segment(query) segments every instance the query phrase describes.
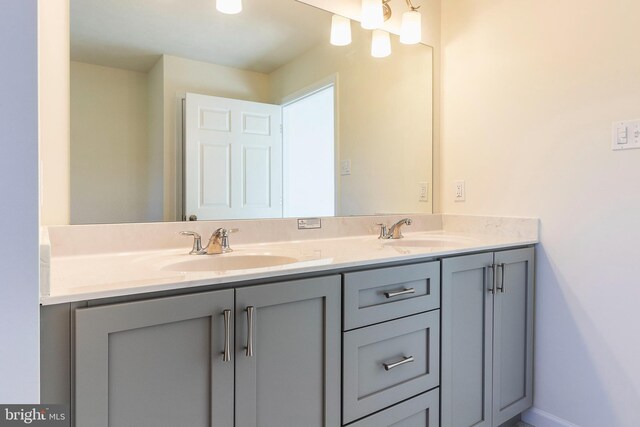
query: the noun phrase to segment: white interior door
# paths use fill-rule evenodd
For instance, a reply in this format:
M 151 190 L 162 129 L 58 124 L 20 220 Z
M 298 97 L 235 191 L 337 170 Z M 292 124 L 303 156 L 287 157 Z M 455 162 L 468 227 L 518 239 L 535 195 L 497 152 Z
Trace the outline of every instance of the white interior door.
M 282 217 L 282 157 L 281 106 L 217 97 L 186 93 L 184 181 L 186 218 L 196 214 L 198 220 L 266 218 Z

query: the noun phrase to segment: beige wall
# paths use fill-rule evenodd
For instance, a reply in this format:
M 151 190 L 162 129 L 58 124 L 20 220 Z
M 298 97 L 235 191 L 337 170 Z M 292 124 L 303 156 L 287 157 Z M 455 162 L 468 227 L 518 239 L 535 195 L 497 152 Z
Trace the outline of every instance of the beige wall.
M 287 96 L 333 75 L 337 75 L 338 96 L 337 94 L 339 160 L 351 160 L 351 175 L 338 176 L 340 192 L 338 215 L 356 215 L 376 213 L 419 212 L 431 212 L 431 196 L 428 203 L 418 201 L 418 182 L 431 182 L 432 88 L 431 72 L 432 59 L 431 48 L 401 45 L 394 36 L 392 56 L 382 59 L 373 58 L 370 54 L 369 32 L 354 31 L 352 44 L 344 48 L 322 44 L 271 74 L 272 103 L 279 103 Z M 416 49 L 422 49 L 422 55 L 416 55 Z
M 40 219 L 42 225 L 68 224 L 70 216 L 70 153 L 69 143 L 70 137 L 69 120 L 69 0 L 39 0 L 38 5 L 38 24 L 39 116 L 40 195 L 41 200 Z
M 538 427 L 569 425 L 562 420 L 584 427 L 636 427 L 640 421 L 640 345 L 637 332 L 640 321 L 640 263 L 636 257 L 640 234 L 640 151 L 611 152 L 611 127 L 613 121 L 640 118 L 640 56 L 638 52 L 637 18 L 640 14 L 640 3 L 636 0 L 602 1 L 449 0 L 443 3 L 443 99 L 442 186 L 443 212 L 451 213 L 540 216 L 542 231 L 537 262 L 537 291 L 535 375 L 535 408 L 527 417 Z M 467 202 L 453 202 L 454 179 L 466 179 Z
M 181 198 L 179 181 L 181 173 L 179 169 L 180 160 L 177 143 L 180 130 L 176 127 L 178 110 L 178 99 L 188 92 L 260 102 L 266 102 L 268 95 L 268 76 L 264 74 L 186 59 L 168 55 L 163 55 L 164 102 L 164 190 L 163 194 L 164 206 L 164 220 L 173 220 L 180 219 L 181 210 L 176 208 L 181 204 Z
M 142 73 L 76 62 L 71 63 L 71 223 L 138 222 L 148 221 L 147 212 L 148 197 L 147 184 L 147 142 L 148 138 L 147 115 L 147 75 Z

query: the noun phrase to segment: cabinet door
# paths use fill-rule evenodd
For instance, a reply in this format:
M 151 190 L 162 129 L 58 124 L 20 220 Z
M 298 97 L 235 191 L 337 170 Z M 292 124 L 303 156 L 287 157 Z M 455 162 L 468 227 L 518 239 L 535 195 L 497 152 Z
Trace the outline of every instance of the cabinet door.
M 75 425 L 79 427 L 172 427 L 179 426 L 202 427 L 233 427 L 233 381 L 234 367 L 232 361 L 223 361 L 222 355 L 225 343 L 224 310 L 233 310 L 233 290 L 214 292 L 79 309 L 75 313 L 76 338 L 75 343 L 76 411 Z M 229 332 L 233 333 L 233 316 L 230 316 Z
M 497 290 L 494 300 L 494 343 L 493 366 L 493 407 L 494 425 L 499 425 L 532 406 L 533 332 L 533 312 L 534 282 L 533 278 L 534 254 L 533 247 L 523 249 L 495 253 Z
M 236 427 L 336 427 L 340 425 L 340 414 L 341 298 L 340 276 L 318 278 L 236 289 Z M 247 356 L 247 346 L 250 338 L 253 356 Z
M 442 341 L 441 376 L 441 425 L 448 427 L 490 427 L 492 420 L 491 404 L 492 382 L 492 337 L 493 307 L 493 279 L 492 275 L 493 253 L 487 253 L 446 259 L 442 260 L 442 296 L 441 313 L 442 317 L 441 330 Z

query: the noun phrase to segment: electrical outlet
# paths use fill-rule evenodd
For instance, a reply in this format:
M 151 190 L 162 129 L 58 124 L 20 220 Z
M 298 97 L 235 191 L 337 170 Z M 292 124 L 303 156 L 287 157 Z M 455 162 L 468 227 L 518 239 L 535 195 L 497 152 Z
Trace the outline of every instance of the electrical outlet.
M 340 162 L 341 171 L 341 175 L 350 175 L 351 173 L 351 161 L 349 160 L 344 160 Z
M 428 202 L 429 199 L 428 194 L 428 182 L 419 182 L 418 185 L 418 201 L 421 202 Z
M 455 191 L 455 196 L 454 200 L 457 202 L 461 202 L 465 201 L 466 194 L 465 193 L 465 181 L 463 180 L 456 180 L 458 181 L 454 181 Z

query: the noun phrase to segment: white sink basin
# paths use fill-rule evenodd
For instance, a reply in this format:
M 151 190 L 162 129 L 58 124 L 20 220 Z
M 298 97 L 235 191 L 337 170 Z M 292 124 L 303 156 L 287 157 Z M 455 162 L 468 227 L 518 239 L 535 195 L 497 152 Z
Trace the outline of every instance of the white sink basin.
M 288 264 L 298 262 L 296 258 L 284 256 L 270 255 L 232 255 L 224 254 L 222 255 L 198 255 L 186 260 L 179 261 L 162 267 L 162 270 L 185 272 L 199 272 L 214 271 L 241 270 L 270 267 Z

